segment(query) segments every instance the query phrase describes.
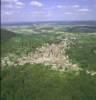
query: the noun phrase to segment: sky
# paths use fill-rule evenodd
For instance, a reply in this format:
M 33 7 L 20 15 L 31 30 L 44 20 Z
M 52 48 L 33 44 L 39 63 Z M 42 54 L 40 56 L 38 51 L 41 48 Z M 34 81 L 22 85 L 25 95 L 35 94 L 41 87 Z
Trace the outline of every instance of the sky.
M 80 20 L 78 21 L 87 20 L 96 20 L 96 0 L 1 0 L 1 21 L 2 23 L 6 23 L 23 22 L 29 22 L 46 21 L 73 21 Z

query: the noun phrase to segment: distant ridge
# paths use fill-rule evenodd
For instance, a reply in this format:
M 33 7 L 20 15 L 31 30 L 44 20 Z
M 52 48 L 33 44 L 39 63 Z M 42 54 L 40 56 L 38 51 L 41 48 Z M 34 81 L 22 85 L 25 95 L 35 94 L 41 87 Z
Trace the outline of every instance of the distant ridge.
M 39 21 L 35 22 L 21 22 L 7 23 L 3 23 L 1 24 L 2 28 L 4 26 L 10 26 L 17 25 L 15 26 L 24 25 L 29 25 L 36 24 L 40 24 L 44 23 L 42 24 L 46 23 L 57 24 L 59 23 L 63 25 L 96 25 L 96 21 Z

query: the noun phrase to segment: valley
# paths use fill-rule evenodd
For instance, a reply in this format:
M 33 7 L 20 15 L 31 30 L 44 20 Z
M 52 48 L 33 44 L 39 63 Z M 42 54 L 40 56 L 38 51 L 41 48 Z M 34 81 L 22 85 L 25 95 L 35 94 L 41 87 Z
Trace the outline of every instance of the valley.
M 1 96 L 1 100 L 96 100 L 96 46 L 96 26 L 91 24 L 87 25 L 77 24 L 73 25 L 69 24 L 67 25 L 63 23 L 58 23 L 54 22 L 56 23 L 34 23 L 31 25 L 19 25 L 3 27 L 1 29 L 1 39 L 2 37 L 1 44 L 1 83 L 2 89 Z

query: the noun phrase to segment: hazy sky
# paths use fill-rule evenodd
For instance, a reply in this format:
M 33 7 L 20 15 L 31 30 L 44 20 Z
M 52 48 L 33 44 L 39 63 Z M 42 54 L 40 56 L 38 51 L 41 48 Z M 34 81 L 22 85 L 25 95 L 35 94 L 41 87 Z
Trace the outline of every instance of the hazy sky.
M 75 20 L 96 20 L 96 0 L 1 0 L 1 19 L 2 23 L 13 22 L 24 22 L 41 21 L 54 21 L 58 20 L 56 21 L 62 20 L 67 21 L 72 20 L 70 21 Z

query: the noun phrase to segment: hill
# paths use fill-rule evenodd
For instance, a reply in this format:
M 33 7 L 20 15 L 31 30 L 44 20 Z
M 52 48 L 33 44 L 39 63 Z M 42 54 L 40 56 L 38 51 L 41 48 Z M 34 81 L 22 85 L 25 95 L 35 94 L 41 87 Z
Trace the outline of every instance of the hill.
M 11 38 L 16 36 L 17 35 L 13 32 L 11 32 L 5 29 L 0 29 L 1 33 L 0 31 L 1 41 L 2 42 L 9 40 Z

